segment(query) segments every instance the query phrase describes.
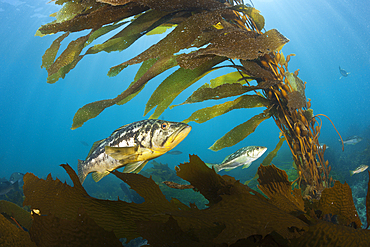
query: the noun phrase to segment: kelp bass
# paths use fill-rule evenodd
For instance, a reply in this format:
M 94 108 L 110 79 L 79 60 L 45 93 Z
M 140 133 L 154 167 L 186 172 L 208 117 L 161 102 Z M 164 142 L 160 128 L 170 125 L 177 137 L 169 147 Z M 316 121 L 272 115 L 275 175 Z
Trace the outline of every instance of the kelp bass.
M 92 173 L 93 180 L 97 182 L 112 171 L 123 166 L 125 167 L 123 172 L 128 173 L 132 172 L 137 173 L 141 171 L 148 161 L 164 154 L 168 151 L 172 149 L 177 145 L 187 136 L 192 127 L 182 122 L 172 122 L 155 119 L 148 119 L 128 124 L 123 126 L 113 132 L 109 137 L 94 143 L 85 161 L 78 160 L 78 174 L 81 184 L 85 179 L 89 173 Z

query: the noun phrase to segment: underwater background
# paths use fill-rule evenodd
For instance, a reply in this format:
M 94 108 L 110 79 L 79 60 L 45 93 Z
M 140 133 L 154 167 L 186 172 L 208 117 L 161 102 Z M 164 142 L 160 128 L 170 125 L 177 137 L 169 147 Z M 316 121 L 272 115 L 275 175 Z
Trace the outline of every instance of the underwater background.
M 139 65 L 130 66 L 117 76 L 111 78 L 106 75 L 109 68 L 131 58 L 160 39 L 158 35 L 144 37 L 131 47 L 120 53 L 102 54 L 86 57 L 63 79 L 54 84 L 46 84 L 47 72 L 41 67 L 41 58 L 56 36 L 36 37 L 35 32 L 42 25 L 52 21 L 50 14 L 58 11 L 58 7 L 45 1 L 20 1 L 0 0 L 0 14 L 2 22 L 0 51 L 1 56 L 0 111 L 1 140 L 0 145 L 0 177 L 8 178 L 14 172 L 31 172 L 40 177 L 46 177 L 49 173 L 63 181 L 70 178 L 59 165 L 67 162 L 77 171 L 77 159 L 85 159 L 93 143 L 110 135 L 112 131 L 125 124 L 147 118 L 151 115 L 143 116 L 145 104 L 153 91 L 173 70 L 167 72 L 150 81 L 141 93 L 127 104 L 108 108 L 97 117 L 75 130 L 71 130 L 73 116 L 79 108 L 89 102 L 115 97 L 117 93 L 125 90 L 134 77 Z M 320 142 L 330 146 L 325 155 L 332 167 L 331 174 L 335 180 L 345 181 L 351 186 L 355 204 L 365 226 L 365 200 L 368 178 L 367 171 L 350 177 L 349 171 L 370 163 L 370 151 L 369 147 L 370 129 L 369 98 L 370 88 L 368 80 L 370 76 L 370 17 L 368 13 L 370 1 L 296 1 L 281 0 L 277 1 L 253 1 L 255 8 L 259 10 L 266 20 L 265 30 L 275 28 L 291 40 L 282 50 L 285 55 L 294 53 L 289 65 L 292 70 L 299 69 L 300 78 L 306 82 L 306 96 L 311 99 L 313 112 L 329 115 L 343 138 L 355 135 L 364 138 L 359 144 L 346 146 L 343 153 L 337 134 L 328 120 L 324 119 Z M 259 164 L 269 151 L 273 150 L 279 139 L 279 131 L 272 119 L 263 122 L 254 133 L 235 146 L 215 152 L 208 149 L 214 142 L 235 126 L 263 111 L 257 108 L 235 110 L 201 124 L 191 122 L 192 130 L 186 139 L 174 149 L 183 152 L 179 155 L 166 154 L 156 159 L 157 163 L 168 164 L 170 169 L 189 160 L 188 154 L 196 154 L 204 161 L 210 163 L 220 163 L 225 157 L 243 146 L 257 145 L 267 147 L 268 151 L 247 169 L 238 168 L 226 173 L 244 182 L 254 177 Z M 125 198 L 117 178 L 109 175 L 96 185 L 89 175 L 84 186 L 92 196 L 105 199 Z M 207 102 L 167 109 L 161 118 L 172 121 L 182 121 L 196 110 L 211 104 Z M 291 153 L 285 143 L 272 163 L 293 175 Z M 210 79 L 225 73 L 226 69 L 213 72 L 183 92 L 173 103 L 182 103 L 191 92 Z M 340 79 L 339 66 L 349 72 L 349 76 Z M 75 39 L 80 34 L 73 34 L 68 37 L 68 41 Z M 154 167 L 151 161 L 144 170 Z M 62 51 L 68 42 L 63 42 Z

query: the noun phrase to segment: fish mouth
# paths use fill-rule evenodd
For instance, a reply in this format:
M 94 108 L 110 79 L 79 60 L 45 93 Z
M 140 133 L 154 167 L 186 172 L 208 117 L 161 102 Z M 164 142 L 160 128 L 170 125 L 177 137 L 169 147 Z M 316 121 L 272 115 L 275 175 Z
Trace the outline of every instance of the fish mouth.
M 164 150 L 168 151 L 172 149 L 185 139 L 185 138 L 189 133 L 191 131 L 192 127 L 188 125 L 185 125 L 177 130 L 169 137 L 164 146 Z

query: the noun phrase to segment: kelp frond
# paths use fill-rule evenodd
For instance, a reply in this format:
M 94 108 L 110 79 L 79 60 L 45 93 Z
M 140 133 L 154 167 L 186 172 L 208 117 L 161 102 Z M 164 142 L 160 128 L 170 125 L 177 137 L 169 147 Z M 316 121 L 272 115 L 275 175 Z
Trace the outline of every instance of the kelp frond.
M 263 16 L 255 8 L 245 5 L 241 1 L 201 0 L 197 1 L 167 0 L 101 0 L 97 2 L 90 0 L 79 3 L 66 0 L 56 2 L 65 6 L 60 10 L 66 13 L 56 13 L 57 20 L 41 27 L 38 32 L 44 35 L 60 32 L 66 32 L 54 41 L 43 57 L 43 66 L 48 72 L 48 82 L 53 83 L 62 78 L 87 55 L 102 52 L 122 51 L 133 45 L 140 38 L 145 38 L 145 34 L 154 34 L 170 27 L 169 33 L 158 42 L 134 57 L 111 68 L 107 75 L 115 76 L 127 67 L 136 64 L 142 63 L 133 81 L 128 85 L 127 89 L 116 97 L 87 104 L 78 110 L 73 119 L 72 129 L 80 127 L 87 121 L 97 116 L 107 107 L 124 104 L 136 96 L 151 79 L 172 68 L 177 69 L 159 84 L 147 102 L 144 115 L 154 110 L 150 118 L 157 118 L 169 107 L 179 94 L 212 71 L 228 67 L 237 71 L 216 78 L 198 88 L 183 104 L 195 103 L 207 100 L 216 100 L 229 97 L 239 97 L 227 102 L 198 110 L 184 121 L 202 123 L 235 109 L 261 107 L 266 107 L 262 113 L 253 117 L 231 130 L 213 144 L 210 148 L 215 151 L 234 145 L 241 141 L 254 131 L 261 122 L 272 117 L 283 134 L 292 153 L 299 177 L 297 184 L 308 198 L 319 198 L 323 189 L 330 186 L 333 182 L 329 175 L 330 168 L 324 158 L 325 149 L 320 149 L 319 138 L 321 126 L 313 115 L 310 99 L 306 100 L 305 83 L 298 76 L 299 69 L 292 73 L 288 69 L 288 64 L 294 53 L 285 57 L 280 50 L 289 40 L 275 29 L 263 31 L 265 23 Z M 70 42 L 66 49 L 57 57 L 61 43 L 70 32 L 76 32 L 83 30 L 91 30 L 88 34 Z M 103 38 L 113 31 L 117 34 L 108 38 L 101 44 L 92 44 L 98 37 Z

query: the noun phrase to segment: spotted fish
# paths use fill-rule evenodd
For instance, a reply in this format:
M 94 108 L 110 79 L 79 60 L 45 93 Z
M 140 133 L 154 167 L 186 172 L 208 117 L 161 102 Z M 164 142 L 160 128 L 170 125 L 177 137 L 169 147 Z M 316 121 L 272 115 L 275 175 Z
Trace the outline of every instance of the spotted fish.
M 137 173 L 141 171 L 148 161 L 164 154 L 168 151 L 172 149 L 177 145 L 187 136 L 192 127 L 182 122 L 172 122 L 156 119 L 148 119 L 129 124 L 121 127 L 113 132 L 109 137 L 94 143 L 85 161 L 78 160 L 78 174 L 81 184 L 85 179 L 89 173 L 92 173 L 93 180 L 97 182 L 112 171 L 116 169 L 124 166 L 123 172 L 128 173 L 132 172 Z
M 264 154 L 264 153 L 267 149 L 266 147 L 258 146 L 248 146 L 242 148 L 231 154 L 227 156 L 221 164 L 207 164 L 208 166 L 213 167 L 214 167 L 215 171 L 218 172 L 225 169 L 227 171 L 236 168 L 243 165 L 243 169 L 249 167 L 253 161 L 254 161 Z
M 338 79 L 341 79 L 343 77 L 347 77 L 350 73 L 343 69 L 339 66 L 339 70 L 341 75 L 343 75 Z

